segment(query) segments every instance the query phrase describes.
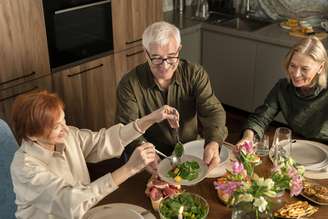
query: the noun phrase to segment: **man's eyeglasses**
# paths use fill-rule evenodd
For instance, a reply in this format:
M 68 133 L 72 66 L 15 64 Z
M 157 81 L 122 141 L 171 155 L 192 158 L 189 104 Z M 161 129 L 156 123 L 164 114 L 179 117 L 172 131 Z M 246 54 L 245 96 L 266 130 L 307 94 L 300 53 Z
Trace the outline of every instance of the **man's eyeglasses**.
M 146 52 L 150 60 L 153 65 L 160 65 L 164 63 L 165 60 L 166 62 L 167 63 L 171 65 L 175 64 L 179 59 L 179 56 L 174 57 L 160 58 L 152 58 L 147 50 L 146 51 Z M 179 49 L 175 54 L 177 54 L 179 52 L 180 48 Z

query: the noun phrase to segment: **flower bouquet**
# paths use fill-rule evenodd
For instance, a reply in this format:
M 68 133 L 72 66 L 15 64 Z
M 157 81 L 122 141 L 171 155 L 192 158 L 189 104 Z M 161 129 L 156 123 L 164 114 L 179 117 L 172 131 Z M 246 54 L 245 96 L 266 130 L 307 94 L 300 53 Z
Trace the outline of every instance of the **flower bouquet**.
M 260 213 L 269 213 L 269 204 L 268 200 L 277 196 L 277 192 L 281 192 L 288 188 L 291 192 L 291 195 L 298 195 L 302 189 L 302 175 L 305 168 L 297 167 L 295 163 L 291 158 L 287 159 L 281 159 L 276 166 L 273 167 L 271 178 L 265 179 L 254 174 L 254 170 L 255 166 L 261 163 L 260 157 L 257 156 L 251 142 L 245 142 L 244 144 L 235 148 L 234 152 L 236 159 L 233 163 L 232 167 L 232 171 L 227 170 L 227 172 L 224 176 L 217 179 L 214 183 L 216 189 L 219 197 L 224 203 L 230 206 L 236 206 L 245 202 L 251 205 L 255 212 L 256 218 L 259 218 Z

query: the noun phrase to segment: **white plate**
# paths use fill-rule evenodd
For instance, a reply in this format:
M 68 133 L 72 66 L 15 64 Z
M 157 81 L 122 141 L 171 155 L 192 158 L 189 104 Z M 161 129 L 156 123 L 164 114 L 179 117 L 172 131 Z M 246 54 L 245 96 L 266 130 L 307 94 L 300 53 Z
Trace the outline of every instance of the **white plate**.
M 297 163 L 302 165 L 304 166 L 306 170 L 316 170 L 324 167 L 328 165 L 328 152 L 326 146 L 320 143 L 311 141 L 301 140 L 296 140 L 296 142 L 292 144 L 292 151 L 291 156 Z
M 197 178 L 193 180 L 186 180 L 182 179 L 181 182 L 177 183 L 174 179 L 169 176 L 168 177 L 168 173 L 172 168 L 171 164 L 169 159 L 164 159 L 159 163 L 158 168 L 158 173 L 160 177 L 162 180 L 172 184 L 188 185 L 187 186 L 196 184 L 201 181 L 206 177 L 208 171 L 208 167 L 207 166 L 202 159 L 200 159 L 197 157 L 190 155 L 184 154 L 181 158 L 181 162 L 191 161 L 195 161 L 199 164 L 200 168 L 199 173 Z
M 229 158 L 229 150 L 224 144 L 221 146 L 220 155 L 220 160 L 221 160 L 217 167 L 216 167 L 210 171 L 207 175 L 208 178 L 215 178 L 221 176 L 225 173 L 225 168 L 223 167 L 227 162 Z M 184 153 L 190 155 L 203 159 L 204 148 L 205 140 L 203 139 L 199 139 L 201 140 L 197 140 L 185 143 L 184 146 Z
M 311 170 L 315 171 L 319 169 L 321 169 L 328 166 L 328 146 L 324 145 L 324 144 L 312 141 L 304 140 L 296 140 L 296 142 L 292 144 L 292 152 L 291 157 L 298 163 L 302 165 L 304 165 L 305 170 Z M 270 150 L 269 157 L 272 162 L 273 162 L 273 160 L 271 151 Z
M 102 205 L 91 209 L 84 215 L 83 219 L 106 219 L 110 218 L 129 219 L 156 219 L 156 217 L 150 212 L 143 208 L 142 207 L 130 204 L 122 203 L 114 203 L 112 204 Z M 143 213 L 148 212 L 145 214 Z

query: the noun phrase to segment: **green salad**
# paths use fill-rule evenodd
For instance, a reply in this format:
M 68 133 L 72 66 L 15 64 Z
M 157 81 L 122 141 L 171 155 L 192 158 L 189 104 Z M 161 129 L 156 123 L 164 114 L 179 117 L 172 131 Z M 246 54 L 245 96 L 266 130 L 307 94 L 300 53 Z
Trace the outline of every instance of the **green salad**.
M 183 155 L 184 149 L 183 144 L 181 142 L 177 142 L 179 143 L 176 143 L 174 150 L 174 154 L 179 158 Z
M 198 177 L 200 168 L 199 164 L 195 161 L 187 161 L 180 164 L 179 164 L 168 172 L 168 176 L 175 179 L 176 182 L 180 182 L 183 179 L 188 180 L 190 181 L 195 179 Z
M 177 219 L 179 214 L 180 207 L 183 206 L 183 211 L 182 213 L 183 219 L 202 219 L 206 217 L 208 213 L 208 206 L 205 200 L 198 196 L 196 196 L 190 193 L 184 192 L 176 196 L 164 199 L 161 203 L 160 206 L 159 210 L 161 215 L 166 219 Z

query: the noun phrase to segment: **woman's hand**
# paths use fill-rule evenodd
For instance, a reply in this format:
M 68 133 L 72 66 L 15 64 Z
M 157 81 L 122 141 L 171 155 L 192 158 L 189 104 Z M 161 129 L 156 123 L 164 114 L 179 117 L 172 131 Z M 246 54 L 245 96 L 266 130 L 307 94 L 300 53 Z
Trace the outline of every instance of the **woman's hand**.
M 156 152 L 155 154 L 154 146 L 150 143 L 145 143 L 135 149 L 127 163 L 127 168 L 131 171 L 132 175 L 140 171 L 146 167 L 146 166 L 155 161 L 156 157 Z
M 239 141 L 236 145 L 238 146 L 242 145 L 247 141 L 253 142 L 254 138 L 254 132 L 251 130 L 250 129 L 246 129 L 243 134 L 243 138 L 240 140 Z
M 174 108 L 168 105 L 165 105 L 150 114 L 154 119 L 155 122 L 158 123 L 166 119 L 167 119 L 169 123 L 172 128 L 178 128 L 179 126 L 179 112 Z
M 167 119 L 169 123 L 172 128 L 178 128 L 179 126 L 179 115 L 178 111 L 174 108 L 167 105 L 164 105 L 164 106 L 141 118 L 136 120 L 135 123 L 136 128 L 139 132 L 143 133 L 151 126 L 155 123 L 158 123 L 166 119 Z

